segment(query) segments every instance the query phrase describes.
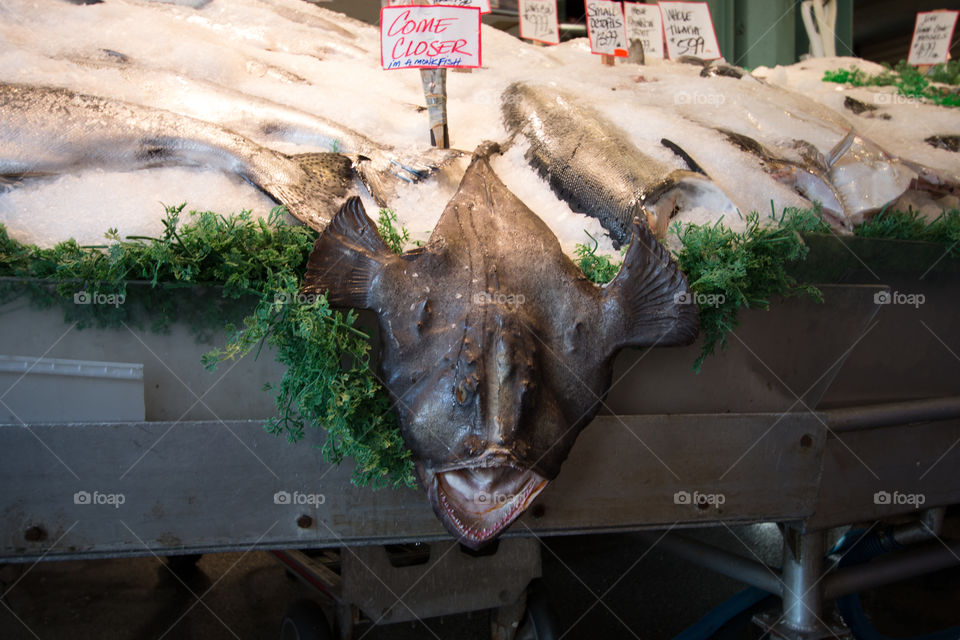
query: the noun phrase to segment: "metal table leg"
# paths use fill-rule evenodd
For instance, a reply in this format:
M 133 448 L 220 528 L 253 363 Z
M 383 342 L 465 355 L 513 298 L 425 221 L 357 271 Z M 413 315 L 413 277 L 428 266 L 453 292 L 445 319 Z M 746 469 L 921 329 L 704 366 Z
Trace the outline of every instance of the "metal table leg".
M 754 621 L 774 637 L 789 640 L 818 640 L 822 638 L 850 638 L 849 632 L 842 624 L 827 620 L 823 608 L 823 593 L 821 583 L 825 569 L 824 565 L 825 541 L 823 531 L 804 532 L 788 525 L 784 531 L 784 546 L 782 576 L 782 614 L 766 613 L 755 616 Z

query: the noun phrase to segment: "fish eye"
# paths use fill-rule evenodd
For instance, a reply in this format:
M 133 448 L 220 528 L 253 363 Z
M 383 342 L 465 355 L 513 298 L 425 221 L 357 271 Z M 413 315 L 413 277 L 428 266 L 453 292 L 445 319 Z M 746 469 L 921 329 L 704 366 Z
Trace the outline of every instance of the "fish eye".
M 410 308 L 412 313 L 417 332 L 421 332 L 428 327 L 432 316 L 432 311 L 430 302 L 426 299 L 421 300 L 421 301 L 413 303 Z

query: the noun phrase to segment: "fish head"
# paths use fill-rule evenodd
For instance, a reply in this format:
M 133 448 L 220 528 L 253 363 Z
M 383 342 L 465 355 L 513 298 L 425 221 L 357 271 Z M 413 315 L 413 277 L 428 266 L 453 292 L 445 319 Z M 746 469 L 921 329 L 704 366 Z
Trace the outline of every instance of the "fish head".
M 467 307 L 466 317 L 477 320 L 479 326 L 449 331 L 445 336 L 434 336 L 445 352 L 415 367 L 416 353 L 401 357 L 395 370 L 407 374 L 416 367 L 421 375 L 406 388 L 399 376 L 390 376 L 387 384 L 397 401 L 403 438 L 412 451 L 416 469 L 434 511 L 449 531 L 470 547 L 477 547 L 495 537 L 518 517 L 557 474 L 585 420 L 573 427 L 570 416 L 573 411 L 585 412 L 583 402 L 561 403 L 550 381 L 559 365 L 535 334 L 540 320 L 518 307 L 493 303 L 479 295 Z
M 520 283 L 512 282 L 509 289 L 453 294 L 444 291 L 466 291 L 469 281 L 457 275 L 464 271 L 458 261 L 439 269 L 424 257 L 406 275 L 418 274 L 407 289 L 429 294 L 416 302 L 386 306 L 380 314 L 383 380 L 395 402 L 404 441 L 411 450 L 417 473 L 433 508 L 448 530 L 468 546 L 478 546 L 495 537 L 521 514 L 556 475 L 609 380 L 609 371 L 600 362 L 584 361 L 579 344 L 566 344 L 583 329 L 567 329 L 570 302 L 558 300 L 554 304 L 567 310 L 540 307 L 535 292 L 516 293 Z M 579 370 L 579 379 L 570 379 L 573 370 Z M 443 287 L 444 282 L 457 283 L 452 289 Z M 505 275 L 500 286 L 507 287 Z M 602 311 L 593 303 L 595 313 Z
M 402 434 L 433 509 L 447 530 L 467 546 L 479 548 L 508 527 L 558 474 L 577 437 L 594 416 L 611 381 L 613 356 L 625 345 L 688 344 L 697 334 L 697 306 L 682 304 L 687 284 L 667 252 L 638 220 L 634 224 L 634 238 L 618 277 L 603 289 L 589 282 L 561 249 L 551 230 L 497 179 L 485 155 L 478 152 L 425 246 L 397 256 L 386 247 L 358 199 L 348 201 L 316 242 L 305 280 L 305 292 L 326 293 L 331 304 L 374 309 L 380 328 L 382 380 L 396 407 Z

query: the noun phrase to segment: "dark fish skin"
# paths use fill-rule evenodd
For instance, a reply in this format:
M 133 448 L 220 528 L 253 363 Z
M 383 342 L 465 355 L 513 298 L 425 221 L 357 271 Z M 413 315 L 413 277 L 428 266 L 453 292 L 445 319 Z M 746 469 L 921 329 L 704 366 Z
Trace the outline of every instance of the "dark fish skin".
M 721 76 L 736 79 L 740 79 L 749 74 L 745 70 L 739 67 L 725 63 L 720 63 L 715 61 L 706 65 L 700 73 L 701 77 Z
M 95 167 L 107 169 L 130 170 L 161 166 L 203 166 L 238 174 L 286 206 L 290 213 L 317 230 L 323 230 L 344 199 L 351 194 L 353 180 L 352 161 L 345 156 L 334 153 L 312 153 L 291 156 L 273 151 L 216 125 L 165 111 L 78 93 L 65 89 L 0 83 L 0 176 L 9 180 L 24 176 L 59 174 Z
M 683 64 L 689 64 L 695 66 L 699 66 L 705 68 L 711 62 L 697 56 L 689 55 L 684 55 L 677 58 L 676 62 Z
M 926 143 L 936 148 L 947 150 L 953 152 L 960 152 L 960 136 L 956 135 L 933 135 L 935 136 L 930 136 L 924 140 Z
M 660 142 L 664 146 L 672 151 L 686 163 L 690 170 L 705 176 L 707 175 L 703 168 L 683 149 L 675 143 L 663 137 Z
M 719 189 L 707 178 L 690 171 L 676 170 L 643 153 L 628 141 L 628 136 L 593 110 L 577 103 L 575 97 L 547 88 L 514 83 L 505 90 L 502 99 L 502 112 L 506 129 L 511 136 L 523 135 L 531 144 L 526 159 L 546 179 L 557 196 L 569 204 L 572 210 L 598 218 L 617 246 L 629 243 L 633 218 L 647 219 L 655 217 L 651 210 L 658 201 L 676 188 Z M 665 211 L 652 227 L 665 229 L 671 212 Z
M 490 540 L 515 519 L 559 471 L 581 429 L 590 422 L 610 384 L 613 358 L 622 347 L 689 344 L 698 333 L 697 306 L 683 303 L 688 286 L 666 249 L 638 222 L 633 223 L 633 239 L 618 277 L 603 289 L 589 282 L 563 251 L 550 229 L 502 184 L 489 165 L 488 156 L 498 148 L 489 143 L 480 148 L 425 246 L 397 257 L 384 244 L 357 198 L 348 201 L 316 242 L 304 282 L 304 293 L 327 293 L 330 304 L 371 309 L 378 315 L 381 335 L 383 380 L 398 409 L 401 429 L 433 508 L 449 531 L 467 545 L 477 547 Z
M 854 98 L 850 96 L 846 96 L 844 100 L 844 108 L 845 108 L 853 112 L 854 114 L 859 115 L 865 112 L 874 111 L 878 108 L 876 105 L 870 105 Z
M 721 76 L 736 79 L 740 79 L 747 75 L 751 75 L 745 69 L 728 63 L 722 60 L 706 60 L 696 56 L 687 56 L 678 57 L 677 62 L 702 67 L 700 74 L 701 77 Z

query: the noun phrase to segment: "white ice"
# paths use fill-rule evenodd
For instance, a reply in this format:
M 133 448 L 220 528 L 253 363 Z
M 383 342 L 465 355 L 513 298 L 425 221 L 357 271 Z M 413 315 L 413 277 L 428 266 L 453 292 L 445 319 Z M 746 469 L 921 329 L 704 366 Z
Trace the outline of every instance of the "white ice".
M 0 7 L 0 81 L 52 85 L 170 110 L 224 124 L 265 145 L 286 153 L 329 150 L 330 140 L 300 136 L 282 140 L 262 134 L 260 119 L 271 104 L 271 118 L 294 119 L 285 109 L 323 117 L 406 153 L 427 148 L 429 135 L 419 72 L 380 69 L 378 29 L 298 0 L 217 0 L 168 4 L 130 0 L 112 0 L 85 6 L 29 0 L 5 0 Z M 617 125 L 642 152 L 675 169 L 686 165 L 659 142 L 664 137 L 684 148 L 744 213 L 800 205 L 809 204 L 766 172 L 758 159 L 729 144 L 714 128 L 724 127 L 752 136 L 778 153 L 790 156 L 794 139 L 805 140 L 826 154 L 851 125 L 890 152 L 933 167 L 956 178 L 960 173 L 959 155 L 930 147 L 922 139 L 933 134 L 960 133 L 960 116 L 953 110 L 918 104 L 902 104 L 881 90 L 851 89 L 819 82 L 824 69 L 865 63 L 851 59 L 816 61 L 756 71 L 769 82 L 699 77 L 699 67 L 659 61 L 643 66 L 622 63 L 605 67 L 581 39 L 553 47 L 535 46 L 484 26 L 483 68 L 469 73 L 448 72 L 448 115 L 452 146 L 470 153 L 483 140 L 507 141 L 500 115 L 500 94 L 510 82 L 552 83 L 574 93 Z M 163 212 L 159 201 L 227 213 L 249 208 L 264 216 L 273 203 L 249 184 L 216 172 L 191 169 L 158 169 L 128 173 L 90 171 L 18 186 L 0 193 L 0 219 L 17 239 L 48 245 L 72 236 L 85 243 L 98 243 L 107 228 L 118 227 L 123 234 L 156 235 Z M 584 230 L 603 240 L 602 252 L 614 253 L 598 221 L 572 212 L 524 160 L 522 142 L 494 160 L 494 168 L 510 189 L 549 224 L 566 252 L 587 239 Z M 401 187 L 391 205 L 414 239 L 425 241 L 452 194 L 466 165 L 465 159 L 427 182 Z M 860 118 L 842 108 L 844 95 L 879 104 L 893 119 Z M 713 223 L 719 212 L 695 208 L 680 215 L 683 222 Z M 743 223 L 728 213 L 724 222 L 738 228 Z M 127 65 L 112 51 L 127 57 Z

